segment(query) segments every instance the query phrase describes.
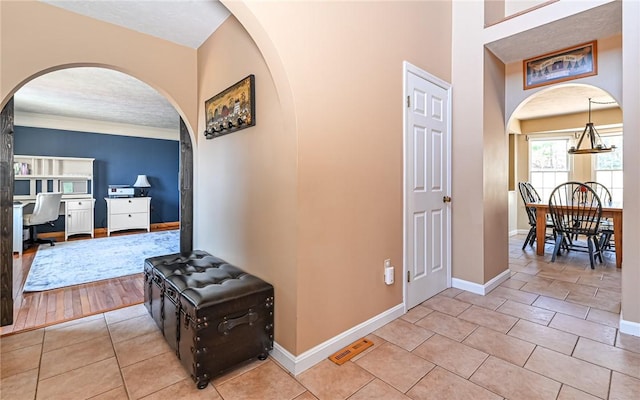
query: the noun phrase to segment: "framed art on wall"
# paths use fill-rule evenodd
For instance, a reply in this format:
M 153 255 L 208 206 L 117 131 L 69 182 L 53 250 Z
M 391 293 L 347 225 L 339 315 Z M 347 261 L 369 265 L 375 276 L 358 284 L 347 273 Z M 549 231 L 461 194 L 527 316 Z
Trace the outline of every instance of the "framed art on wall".
M 524 90 L 560 82 L 591 76 L 597 74 L 597 41 L 594 41 L 582 44 L 525 60 L 523 62 L 523 82 Z
M 205 102 L 205 109 L 206 127 L 204 134 L 207 139 L 218 137 L 230 133 L 255 125 L 255 78 L 253 73 Z

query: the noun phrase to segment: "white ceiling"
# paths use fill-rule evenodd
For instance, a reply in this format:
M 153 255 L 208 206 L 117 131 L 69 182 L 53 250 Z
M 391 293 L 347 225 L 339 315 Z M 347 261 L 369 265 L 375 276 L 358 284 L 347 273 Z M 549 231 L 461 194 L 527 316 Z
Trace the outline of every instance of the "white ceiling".
M 39 0 L 41 1 L 73 12 L 134 30 L 192 48 L 198 48 L 226 19 L 231 13 L 217 0 L 95 0 Z
M 179 116 L 172 105 L 158 92 L 134 78 L 116 71 L 98 68 L 74 68 L 50 73 L 30 81 L 15 94 L 16 116 L 21 112 L 37 113 L 161 128 L 178 129 Z M 125 0 L 103 1 L 71 0 L 39 0 L 48 4 L 193 48 L 199 47 L 224 21 L 231 13 L 217 0 Z M 528 58 L 602 37 L 608 37 L 621 32 L 621 2 L 612 2 L 581 14 L 491 43 L 486 46 L 500 59 L 506 63 Z M 575 85 L 541 92 L 516 111 L 516 119 L 529 119 L 588 110 L 588 97 L 600 102 L 609 102 L 613 100 L 604 92 L 597 88 Z M 591 109 L 617 107 L 617 104 L 600 105 L 594 104 Z
M 530 58 L 601 38 L 606 38 L 622 33 L 622 1 L 615 1 L 566 18 L 487 44 L 486 47 L 494 53 L 505 64 Z
M 591 110 L 596 110 L 619 107 L 616 101 L 605 91 L 596 87 L 584 85 L 569 85 L 560 87 L 551 87 L 547 90 L 538 92 L 532 97 L 515 112 L 516 119 L 524 120 L 540 118 L 547 116 L 569 114 L 588 111 L 589 105 L 589 98 L 592 98 Z
M 122 124 L 139 125 L 154 128 L 179 129 L 179 115 L 165 97 L 143 82 L 126 74 L 111 69 L 88 67 L 79 67 L 55 71 L 36 78 L 26 84 L 14 96 L 14 104 L 17 117 L 22 113 L 44 114 L 71 118 L 103 121 Z

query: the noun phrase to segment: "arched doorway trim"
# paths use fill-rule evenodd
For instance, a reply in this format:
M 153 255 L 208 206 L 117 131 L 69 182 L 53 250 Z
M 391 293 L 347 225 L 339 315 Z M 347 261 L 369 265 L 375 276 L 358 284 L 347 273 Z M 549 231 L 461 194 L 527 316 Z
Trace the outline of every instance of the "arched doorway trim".
M 193 244 L 193 153 L 194 134 L 192 130 L 184 120 L 182 112 L 175 101 L 165 91 L 153 86 L 125 70 L 112 66 L 86 63 L 61 65 L 45 69 L 27 78 L 10 91 L 9 95 L 2 102 L 2 111 L 0 139 L 2 146 L 2 154 L 0 154 L 0 181 L 3 189 L 0 195 L 0 208 L 2 227 L 0 234 L 0 270 L 2 293 L 0 300 L 0 326 L 13 325 L 13 255 L 13 220 L 11 216 L 13 209 L 13 132 L 14 110 L 13 95 L 28 82 L 44 74 L 58 70 L 77 67 L 94 67 L 112 69 L 129 75 L 145 83 L 163 95 L 176 109 L 180 117 L 180 160 L 179 175 L 180 197 L 180 252 L 191 252 Z

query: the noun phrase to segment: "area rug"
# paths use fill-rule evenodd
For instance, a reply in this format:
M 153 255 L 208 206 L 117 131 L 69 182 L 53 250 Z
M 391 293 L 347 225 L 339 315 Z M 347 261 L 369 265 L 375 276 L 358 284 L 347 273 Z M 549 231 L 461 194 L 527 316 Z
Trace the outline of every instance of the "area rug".
M 56 242 L 55 247 L 47 244 L 40 245 L 31 266 L 23 290 L 25 292 L 42 291 L 134 274 L 143 272 L 144 260 L 149 257 L 179 252 L 179 230 L 171 230 L 139 234 L 115 236 L 104 238 L 63 242 Z

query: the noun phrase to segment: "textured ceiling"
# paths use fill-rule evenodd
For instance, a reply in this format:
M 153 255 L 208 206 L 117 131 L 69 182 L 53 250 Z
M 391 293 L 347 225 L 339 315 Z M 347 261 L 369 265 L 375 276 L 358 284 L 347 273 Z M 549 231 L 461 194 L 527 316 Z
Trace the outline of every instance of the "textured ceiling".
M 518 119 L 523 120 L 541 118 L 547 116 L 569 114 L 588 111 L 590 97 L 592 101 L 591 109 L 594 110 L 619 107 L 616 101 L 605 91 L 596 87 L 583 85 L 566 85 L 568 86 L 553 87 L 547 90 L 538 92 L 533 96 L 518 110 L 513 115 Z
M 25 112 L 137 125 L 158 128 L 179 129 L 179 115 L 173 106 L 153 88 L 133 77 L 110 69 L 87 67 L 77 67 L 52 72 L 34 79 L 17 91 L 14 97 L 16 113 Z
M 534 57 L 597 39 L 609 37 L 622 33 L 622 2 L 615 1 L 563 19 L 487 44 L 486 47 L 494 53 L 505 64 Z
M 224 21 L 231 13 L 217 0 L 121 0 L 93 1 L 81 0 L 39 0 L 41 1 L 83 15 L 141 32 L 192 48 L 198 48 Z

